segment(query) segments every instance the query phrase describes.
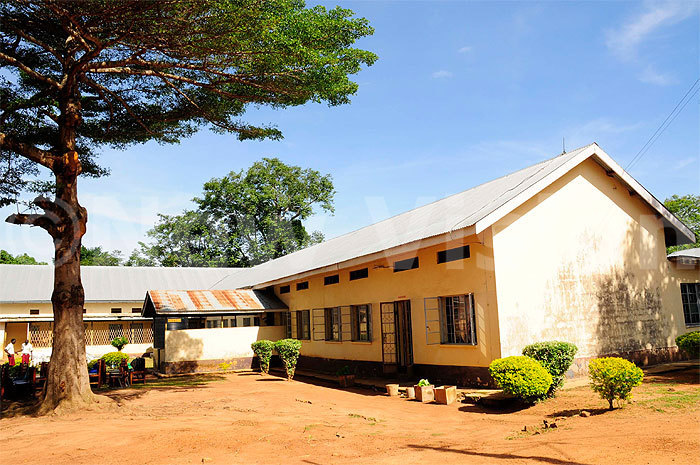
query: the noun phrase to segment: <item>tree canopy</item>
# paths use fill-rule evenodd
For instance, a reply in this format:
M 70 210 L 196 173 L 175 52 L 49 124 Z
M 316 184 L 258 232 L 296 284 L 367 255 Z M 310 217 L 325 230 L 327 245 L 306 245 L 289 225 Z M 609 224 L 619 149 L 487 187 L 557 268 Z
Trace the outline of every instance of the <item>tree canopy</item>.
M 696 248 L 700 247 L 700 195 L 687 194 L 682 196 L 674 195 L 664 201 L 664 205 L 687 226 L 695 233 L 696 239 L 695 243 L 678 246 L 668 247 L 667 252 L 669 253 L 690 248 Z
M 39 262 L 34 258 L 25 253 L 20 255 L 13 255 L 5 250 L 0 249 L 0 264 L 12 264 L 35 265 L 46 265 L 46 262 Z
M 265 158 L 245 171 L 233 172 L 205 183 L 202 196 L 194 199 L 198 207 L 173 216 L 160 215 L 160 221 L 147 233 L 153 240 L 152 244 L 142 244 L 131 256 L 126 265 L 205 266 L 247 267 L 282 256 L 321 241 L 324 237 L 318 232 L 308 233 L 302 222 L 314 213 L 314 206 L 326 212 L 333 212 L 332 204 L 334 192 L 331 177 L 314 170 L 288 165 L 275 158 Z
M 81 245 L 81 253 L 80 264 L 83 266 L 119 266 L 122 264 L 123 260 L 121 256 L 121 252 L 117 250 L 110 252 L 106 250 L 102 250 L 102 246 L 98 246 L 90 248 Z

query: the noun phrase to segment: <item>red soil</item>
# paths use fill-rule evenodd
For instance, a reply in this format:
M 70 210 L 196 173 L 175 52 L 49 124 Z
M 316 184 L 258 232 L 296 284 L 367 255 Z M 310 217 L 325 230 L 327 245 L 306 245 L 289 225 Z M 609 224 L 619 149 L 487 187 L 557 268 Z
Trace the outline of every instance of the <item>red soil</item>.
M 198 387 L 167 387 L 111 391 L 107 393 L 119 405 L 55 417 L 16 416 L 0 420 L 0 464 L 50 463 L 59 464 L 279 463 L 446 464 L 456 463 L 635 464 L 691 464 L 700 462 L 700 375 L 697 369 L 648 377 L 635 392 L 635 400 L 621 409 L 610 412 L 604 410 L 607 404 L 586 387 L 563 390 L 557 398 L 524 410 L 504 412 L 483 409 L 475 405 L 458 403 L 449 406 L 422 404 L 362 389 L 344 390 L 297 380 L 288 382 L 275 377 L 248 373 L 216 376 L 221 379 Z M 556 421 L 557 429 L 542 429 L 543 420 Z M 590 418 L 577 415 L 581 408 L 591 412 Z

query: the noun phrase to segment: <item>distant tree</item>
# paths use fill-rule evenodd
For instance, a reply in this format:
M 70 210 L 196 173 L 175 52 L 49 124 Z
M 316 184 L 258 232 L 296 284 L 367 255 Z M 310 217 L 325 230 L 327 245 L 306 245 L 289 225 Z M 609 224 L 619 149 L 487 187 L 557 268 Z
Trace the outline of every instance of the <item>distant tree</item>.
M 89 248 L 81 245 L 81 253 L 80 264 L 84 266 L 119 266 L 122 264 L 123 260 L 121 256 L 121 252 L 117 250 L 111 252 L 107 251 L 103 251 L 101 246 Z
M 247 171 L 233 172 L 222 178 L 215 178 L 205 184 L 202 197 L 193 199 L 199 208 L 174 216 L 160 215 L 160 221 L 147 234 L 155 241 L 149 245 L 140 243 L 140 249 L 133 253 L 126 264 L 170 266 L 216 266 L 247 267 L 285 255 L 324 240 L 320 232 L 308 233 L 302 222 L 313 214 L 315 206 L 326 212 L 333 212 L 334 189 L 330 175 L 321 175 L 318 171 L 288 165 L 275 158 L 265 158 L 255 163 Z
M 34 258 L 30 256 L 25 253 L 21 255 L 14 256 L 8 252 L 4 250 L 0 250 L 0 264 L 12 264 L 35 265 L 46 265 L 46 262 L 39 262 Z
M 696 239 L 695 243 L 678 246 L 668 247 L 666 253 L 670 253 L 681 250 L 700 247 L 700 195 L 687 194 L 682 196 L 674 195 L 664 201 L 665 206 L 688 227 L 695 233 Z
M 374 32 L 365 18 L 355 18 L 352 11 L 340 8 L 306 7 L 302 0 L 68 0 L 0 0 L 0 204 L 17 203 L 22 192 L 41 193 L 28 203 L 30 210 L 8 216 L 7 223 L 39 227 L 47 231 L 54 245 L 53 334 L 52 359 L 39 412 L 79 408 L 96 401 L 89 384 L 85 351 L 83 319 L 84 290 L 80 278 L 80 243 L 87 229 L 87 211 L 78 201 L 78 176 L 102 176 L 106 171 L 95 163 L 98 150 L 105 145 L 121 148 L 144 142 L 177 143 L 205 127 L 243 139 L 281 138 L 281 132 L 274 127 L 249 124 L 241 119 L 250 105 L 283 108 L 321 101 L 333 105 L 348 103 L 358 87 L 349 77 L 375 61 L 375 54 L 352 47 L 356 41 Z M 41 173 L 50 173 L 51 179 L 44 179 Z

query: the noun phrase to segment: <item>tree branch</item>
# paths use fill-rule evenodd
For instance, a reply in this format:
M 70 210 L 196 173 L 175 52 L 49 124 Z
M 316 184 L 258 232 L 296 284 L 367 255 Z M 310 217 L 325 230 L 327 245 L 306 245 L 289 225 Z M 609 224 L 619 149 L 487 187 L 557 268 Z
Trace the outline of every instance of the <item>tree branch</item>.
M 10 224 L 23 225 L 37 226 L 45 230 L 54 237 L 56 230 L 56 223 L 54 218 L 51 217 L 54 215 L 32 214 L 21 214 L 13 214 L 7 217 L 5 221 Z
M 10 136 L 0 132 L 0 149 L 9 150 L 37 163 L 53 171 L 54 163 L 54 158 L 50 152 L 38 148 L 29 144 L 21 142 Z
M 28 66 L 24 64 L 15 58 L 4 53 L 0 52 L 0 60 L 4 61 L 10 65 L 15 67 L 23 71 L 31 76 L 36 79 L 48 85 L 57 89 L 61 89 L 61 85 L 56 81 L 37 72 Z

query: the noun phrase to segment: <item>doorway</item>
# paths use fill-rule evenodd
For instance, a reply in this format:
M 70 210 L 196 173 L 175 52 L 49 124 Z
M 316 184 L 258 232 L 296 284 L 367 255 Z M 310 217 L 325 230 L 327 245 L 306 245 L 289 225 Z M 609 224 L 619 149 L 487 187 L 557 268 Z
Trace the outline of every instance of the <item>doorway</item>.
M 406 373 L 413 364 L 412 328 L 411 327 L 411 308 L 409 300 L 380 303 L 382 338 L 382 346 L 384 373 L 388 374 L 395 373 Z

